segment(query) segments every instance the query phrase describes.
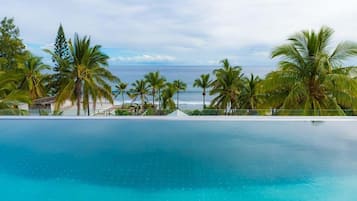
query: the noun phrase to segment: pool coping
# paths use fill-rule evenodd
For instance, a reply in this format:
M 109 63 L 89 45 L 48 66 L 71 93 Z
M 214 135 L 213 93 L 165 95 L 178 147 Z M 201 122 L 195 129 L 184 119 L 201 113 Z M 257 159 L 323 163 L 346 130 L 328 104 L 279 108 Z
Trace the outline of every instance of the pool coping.
M 154 120 L 185 121 L 357 121 L 357 116 L 182 116 L 178 117 L 160 116 L 105 116 L 101 117 L 95 116 L 0 116 L 0 120 Z

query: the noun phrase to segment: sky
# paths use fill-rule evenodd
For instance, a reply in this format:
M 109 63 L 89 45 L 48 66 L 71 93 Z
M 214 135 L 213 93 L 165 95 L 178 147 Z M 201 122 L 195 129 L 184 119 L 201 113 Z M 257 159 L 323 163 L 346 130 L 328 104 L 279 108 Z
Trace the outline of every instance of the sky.
M 48 55 L 41 50 L 45 48 L 52 48 L 59 24 L 63 25 L 67 38 L 72 38 L 75 32 L 81 36 L 90 35 L 93 43 L 102 45 L 103 51 L 109 55 L 111 65 L 145 64 L 158 65 L 217 65 L 221 59 L 228 58 L 234 65 L 269 67 L 275 66 L 279 59 L 270 59 L 270 52 L 275 46 L 285 43 L 287 38 L 291 35 L 302 30 L 311 29 L 317 30 L 324 25 L 335 29 L 333 43 L 348 40 L 357 41 L 357 31 L 356 15 L 357 1 L 351 0 L 243 0 L 108 0 L 64 0 L 60 1 L 48 0 L 0 0 L 0 17 L 14 17 L 16 25 L 20 28 L 21 36 L 28 48 L 37 55 L 49 60 Z

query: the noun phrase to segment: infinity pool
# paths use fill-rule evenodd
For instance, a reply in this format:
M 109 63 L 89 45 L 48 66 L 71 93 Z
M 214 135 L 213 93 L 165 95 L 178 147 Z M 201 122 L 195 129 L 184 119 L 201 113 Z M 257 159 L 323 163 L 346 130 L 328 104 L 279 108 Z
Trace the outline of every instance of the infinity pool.
M 0 120 L 0 200 L 5 201 L 153 201 L 305 201 L 346 201 L 357 200 L 357 121 L 334 121 L 322 122 L 300 121 L 207 121 L 115 119 L 109 120 Z

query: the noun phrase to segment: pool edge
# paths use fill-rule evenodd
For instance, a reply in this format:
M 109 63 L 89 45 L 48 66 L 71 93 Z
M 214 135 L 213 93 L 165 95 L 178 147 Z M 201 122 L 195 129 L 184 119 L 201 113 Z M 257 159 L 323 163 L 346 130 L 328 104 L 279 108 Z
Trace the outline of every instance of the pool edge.
M 108 116 L 104 117 L 88 116 L 0 116 L 0 120 L 158 120 L 181 121 L 357 121 L 357 117 L 351 116 L 189 116 L 179 117 L 157 116 Z

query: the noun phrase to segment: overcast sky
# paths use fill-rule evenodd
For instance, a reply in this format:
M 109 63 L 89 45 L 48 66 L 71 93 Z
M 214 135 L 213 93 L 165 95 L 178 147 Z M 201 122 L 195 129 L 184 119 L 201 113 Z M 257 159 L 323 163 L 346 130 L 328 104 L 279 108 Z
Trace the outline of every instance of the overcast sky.
M 228 58 L 235 64 L 246 66 L 273 66 L 276 60 L 270 60 L 270 51 L 274 46 L 284 43 L 287 37 L 296 32 L 306 29 L 317 29 L 323 25 L 331 26 L 335 30 L 334 41 L 351 40 L 357 41 L 357 18 L 356 13 L 357 1 L 351 0 L 292 0 L 167 0 L 64 0 L 60 1 L 38 0 L 1 0 L 0 12 L 2 16 L 15 17 L 15 23 L 20 27 L 21 35 L 28 47 L 38 55 L 45 56 L 41 49 L 47 47 L 51 47 L 55 39 L 59 23 L 63 24 L 67 38 L 72 37 L 76 31 L 81 35 L 90 35 L 95 43 L 102 45 L 106 53 L 111 56 L 111 64 L 187 64 L 202 65 L 217 64 L 222 58 Z

